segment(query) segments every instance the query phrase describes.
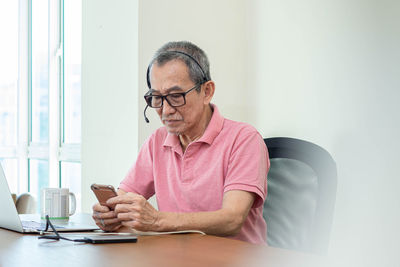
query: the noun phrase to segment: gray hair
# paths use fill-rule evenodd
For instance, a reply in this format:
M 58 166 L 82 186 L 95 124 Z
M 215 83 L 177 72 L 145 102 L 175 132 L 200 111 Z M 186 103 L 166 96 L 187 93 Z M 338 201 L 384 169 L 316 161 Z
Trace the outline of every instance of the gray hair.
M 176 59 L 180 60 L 185 63 L 188 68 L 189 74 L 190 79 L 196 84 L 201 84 L 207 81 L 211 80 L 209 62 L 207 56 L 204 51 L 194 44 L 190 42 L 186 41 L 180 41 L 176 42 L 169 42 L 164 45 L 158 49 L 149 65 L 147 76 L 149 88 L 150 86 L 149 73 L 154 63 L 160 66 L 172 60 Z M 200 87 L 196 89 L 200 92 Z

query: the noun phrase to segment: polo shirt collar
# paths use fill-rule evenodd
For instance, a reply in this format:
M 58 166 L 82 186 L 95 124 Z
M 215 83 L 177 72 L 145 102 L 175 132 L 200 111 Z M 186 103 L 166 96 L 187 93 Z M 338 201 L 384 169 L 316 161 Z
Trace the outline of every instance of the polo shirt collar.
M 206 129 L 206 130 L 200 139 L 195 142 L 202 142 L 206 143 L 211 144 L 221 131 L 223 126 L 224 119 L 220 113 L 216 105 L 212 104 L 211 104 L 213 111 L 213 113 L 210 121 Z M 164 146 L 168 146 L 176 149 L 181 147 L 179 139 L 177 135 L 172 134 L 168 133 L 163 145 Z
M 202 136 L 197 142 L 204 142 L 210 144 L 211 144 L 221 131 L 223 126 L 224 119 L 220 113 L 216 105 L 212 104 L 211 105 L 213 110 L 213 114 L 204 134 Z
M 165 146 L 174 148 L 175 151 L 177 151 L 181 150 L 180 141 L 177 135 L 172 134 L 168 133 L 167 134 L 167 135 L 164 141 L 163 147 L 164 146 Z

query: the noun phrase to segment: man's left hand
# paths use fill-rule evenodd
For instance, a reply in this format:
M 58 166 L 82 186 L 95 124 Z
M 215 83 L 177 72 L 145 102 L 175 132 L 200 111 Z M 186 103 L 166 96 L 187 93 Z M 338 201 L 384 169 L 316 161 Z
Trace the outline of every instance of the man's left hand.
M 159 216 L 159 212 L 142 196 L 138 194 L 132 193 L 127 193 L 122 195 L 115 197 L 106 202 L 109 204 L 117 204 L 114 210 L 118 218 L 123 226 L 129 227 L 141 231 L 157 231 L 157 224 Z

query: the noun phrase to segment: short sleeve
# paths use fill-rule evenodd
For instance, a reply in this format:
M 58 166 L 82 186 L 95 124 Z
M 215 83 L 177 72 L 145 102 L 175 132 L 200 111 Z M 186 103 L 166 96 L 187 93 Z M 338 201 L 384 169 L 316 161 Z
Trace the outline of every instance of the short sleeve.
M 253 208 L 263 205 L 267 192 L 267 175 L 269 167 L 269 161 L 267 148 L 262 138 L 254 128 L 253 130 L 240 133 L 238 135 L 233 146 L 229 160 L 227 175 L 225 179 L 224 189 L 224 193 L 233 190 L 241 190 L 254 193 L 257 196 L 253 205 Z
M 141 195 L 147 199 L 154 195 L 155 191 L 154 187 L 153 164 L 153 160 L 152 149 L 154 141 L 154 134 L 148 138 L 141 148 L 136 161 L 130 169 L 125 177 L 120 184 L 119 188 L 127 192 L 133 192 Z

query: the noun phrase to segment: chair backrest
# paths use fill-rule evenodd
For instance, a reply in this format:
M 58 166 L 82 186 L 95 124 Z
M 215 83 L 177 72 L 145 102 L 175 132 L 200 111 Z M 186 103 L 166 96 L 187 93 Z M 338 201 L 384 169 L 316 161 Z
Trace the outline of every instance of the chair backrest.
M 298 139 L 281 137 L 263 139 L 268 148 L 271 165 L 268 175 L 268 192 L 264 207 L 264 218 L 267 223 L 267 242 L 271 246 L 321 254 L 326 252 L 328 247 L 336 193 L 337 175 L 335 162 L 329 153 L 324 149 L 312 143 Z
M 24 193 L 20 195 L 19 195 L 16 201 L 16 207 L 19 215 L 20 214 L 32 214 L 36 213 L 36 201 L 34 197 L 28 193 Z

